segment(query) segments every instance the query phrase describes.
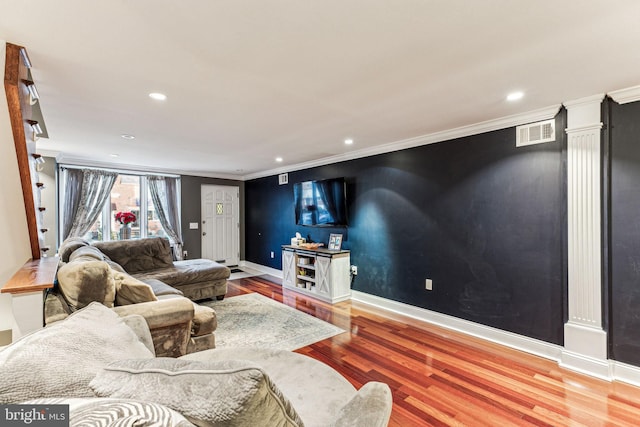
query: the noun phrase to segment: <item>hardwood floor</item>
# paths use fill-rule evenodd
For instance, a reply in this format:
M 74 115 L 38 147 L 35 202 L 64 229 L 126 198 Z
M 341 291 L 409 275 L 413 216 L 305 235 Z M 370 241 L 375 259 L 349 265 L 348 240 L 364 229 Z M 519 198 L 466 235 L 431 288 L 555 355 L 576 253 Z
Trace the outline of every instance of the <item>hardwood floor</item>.
M 390 426 L 608 426 L 640 426 L 640 389 L 620 382 L 607 382 L 562 369 L 554 362 L 362 304 L 349 301 L 332 305 L 281 288 L 278 278 L 270 276 L 257 276 L 230 281 L 228 296 L 256 292 L 341 327 L 347 332 L 300 349 L 296 351 L 324 362 L 336 369 L 357 388 L 369 381 L 383 381 L 391 387 L 394 403 Z

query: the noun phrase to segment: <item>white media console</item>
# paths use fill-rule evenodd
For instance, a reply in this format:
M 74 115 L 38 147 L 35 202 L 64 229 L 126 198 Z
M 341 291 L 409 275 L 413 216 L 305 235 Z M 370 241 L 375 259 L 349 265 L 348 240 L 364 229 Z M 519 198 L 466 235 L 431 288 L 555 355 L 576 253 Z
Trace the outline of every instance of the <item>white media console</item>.
M 350 251 L 346 250 L 309 249 L 289 245 L 282 245 L 282 257 L 283 287 L 311 296 L 330 303 L 334 303 L 350 299 L 351 295 L 350 284 Z

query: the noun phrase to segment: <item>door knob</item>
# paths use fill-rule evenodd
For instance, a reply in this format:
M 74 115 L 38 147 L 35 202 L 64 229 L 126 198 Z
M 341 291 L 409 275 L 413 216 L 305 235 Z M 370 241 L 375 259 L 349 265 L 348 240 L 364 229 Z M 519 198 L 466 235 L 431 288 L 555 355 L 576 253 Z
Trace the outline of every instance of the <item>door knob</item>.
M 203 232 L 202 235 L 205 236 L 206 236 L 206 232 Z

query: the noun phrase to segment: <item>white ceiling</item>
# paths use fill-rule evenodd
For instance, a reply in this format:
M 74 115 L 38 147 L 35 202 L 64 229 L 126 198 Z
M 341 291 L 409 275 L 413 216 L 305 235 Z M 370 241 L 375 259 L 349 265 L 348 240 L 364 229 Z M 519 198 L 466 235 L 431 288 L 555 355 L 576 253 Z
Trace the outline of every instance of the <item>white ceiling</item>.
M 155 169 L 216 176 L 252 176 L 334 156 L 359 154 L 378 146 L 555 105 L 574 99 L 640 84 L 640 1 L 636 0 L 270 0 L 193 0 L 189 1 L 151 0 L 0 0 L 0 39 L 27 47 L 50 138 L 39 142 L 39 150 L 60 153 L 60 157 L 98 164 L 116 163 L 134 168 Z M 525 92 L 524 99 L 510 104 L 505 96 L 516 89 Z M 155 91 L 167 94 L 166 102 L 153 101 L 146 95 Z M 346 136 L 356 140 L 352 147 L 342 144 Z M 122 139 L 121 134 L 135 134 L 134 141 Z M 278 155 L 285 159 L 280 164 L 273 161 Z

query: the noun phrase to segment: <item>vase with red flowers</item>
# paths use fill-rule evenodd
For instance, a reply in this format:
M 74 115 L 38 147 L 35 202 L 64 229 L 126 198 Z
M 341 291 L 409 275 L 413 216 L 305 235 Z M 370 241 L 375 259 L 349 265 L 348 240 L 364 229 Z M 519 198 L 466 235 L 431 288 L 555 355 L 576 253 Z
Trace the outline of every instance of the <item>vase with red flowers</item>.
M 131 224 L 136 221 L 136 215 L 132 212 L 117 212 L 114 219 L 122 225 L 120 229 L 120 239 L 122 240 L 131 239 Z

